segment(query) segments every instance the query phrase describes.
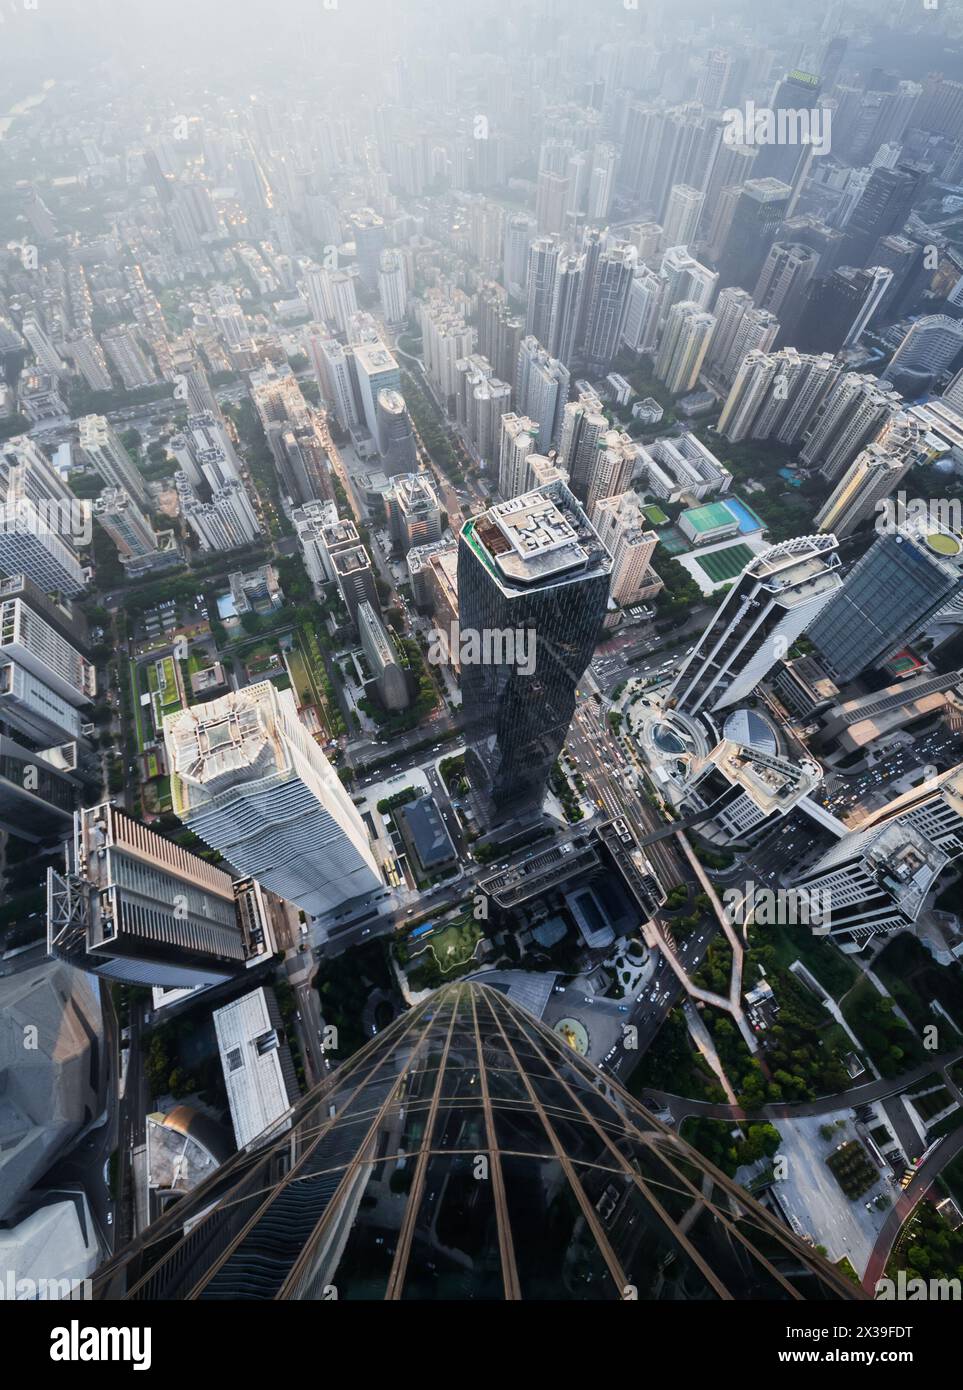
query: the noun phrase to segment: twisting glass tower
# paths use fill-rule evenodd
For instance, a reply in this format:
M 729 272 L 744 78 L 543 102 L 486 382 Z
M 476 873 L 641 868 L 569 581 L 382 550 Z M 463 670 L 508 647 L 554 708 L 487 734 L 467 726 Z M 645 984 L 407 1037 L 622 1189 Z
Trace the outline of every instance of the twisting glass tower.
M 95 1297 L 136 1299 L 590 1300 L 855 1298 L 859 1292 L 762 1207 L 514 1001 L 493 989 L 470 982 L 446 986 L 374 1038 L 293 1108 L 286 1126 L 235 1156 L 106 1265 L 95 1281 Z

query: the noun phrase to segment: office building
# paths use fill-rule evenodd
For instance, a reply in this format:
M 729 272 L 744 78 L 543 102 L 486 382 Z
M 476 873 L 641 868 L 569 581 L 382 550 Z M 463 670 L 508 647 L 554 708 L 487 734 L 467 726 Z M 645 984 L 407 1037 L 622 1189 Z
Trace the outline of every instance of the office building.
M 841 838 L 805 872 L 794 877 L 793 888 L 808 895 L 810 900 L 823 904 L 822 918 L 835 943 L 846 953 L 860 952 L 877 937 L 914 926 L 939 876 L 951 861 L 949 855 L 917 830 L 910 820 L 898 817 L 882 825 L 868 826 Z M 953 794 L 958 801 L 959 789 Z
M 400 372 L 396 359 L 379 340 L 373 343 L 359 343 L 354 346 L 353 357 L 363 418 L 371 437 L 380 446 L 379 393 L 384 392 L 399 394 L 401 382 Z
M 379 264 L 379 294 L 385 323 L 396 328 L 407 321 L 407 279 L 404 259 L 400 252 L 389 248 L 381 253 Z
M 357 611 L 359 603 L 367 601 L 376 611 L 380 611 L 375 574 L 368 551 L 360 543 L 349 546 L 340 546 L 329 555 L 339 591 L 353 623 L 357 624 Z M 334 530 L 340 532 L 340 526 Z
M 848 573 L 842 587 L 812 625 L 808 634 L 824 666 L 837 684 L 843 684 L 879 662 L 918 632 L 926 622 L 958 594 L 963 584 L 963 541 L 947 530 L 907 524 L 881 534 Z
M 90 503 L 78 500 L 32 439 L 22 435 L 0 445 L 0 572 L 9 575 L 22 573 L 44 593 L 59 593 L 73 598 L 82 592 L 90 576 L 78 559 L 77 548 L 90 543 L 92 526 Z
M 879 167 L 873 170 L 845 228 L 846 236 L 842 251 L 842 259 L 846 265 L 860 267 L 871 263 L 878 241 L 892 234 L 901 234 L 910 215 L 913 204 L 925 181 L 923 170 L 906 165 L 901 165 L 894 169 Z
M 202 857 L 180 847 L 108 802 L 76 813 L 65 871 L 48 870 L 48 953 L 108 980 L 172 988 L 214 984 L 237 975 L 273 954 L 274 940 L 259 885 L 249 880 L 232 881 L 231 875 Z
M 443 511 L 430 475 L 426 473 L 409 473 L 395 476 L 392 487 L 384 494 L 388 528 L 394 544 L 404 555 L 413 547 L 431 544 L 441 539 Z
M 354 241 L 359 278 L 363 287 L 371 293 L 377 293 L 379 282 L 380 258 L 387 245 L 387 231 L 383 219 L 370 208 L 364 208 L 349 215 L 348 220 L 349 233 Z
M 395 389 L 380 389 L 377 394 L 376 409 L 377 431 L 375 437 L 378 443 L 382 470 L 388 478 L 414 471 L 417 467 L 417 448 L 411 419 L 403 396 Z
M 859 1296 L 855 1286 L 792 1230 L 616 1085 L 600 1086 L 598 1070 L 539 1019 L 542 1003 L 532 998 L 533 1013 L 509 993 L 471 981 L 444 986 L 389 1026 L 294 1106 L 288 1127 L 237 1154 L 108 1261 L 94 1282 L 95 1299 L 141 1301 L 192 1299 L 320 1300 L 336 1289 L 339 1299 L 483 1301 L 625 1301 L 627 1288 L 638 1300 L 850 1300 Z M 439 1103 L 462 1085 L 474 1075 L 480 1104 L 469 1109 Z M 437 1109 L 436 1121 L 410 1128 L 419 1103 Z M 478 1153 L 486 1154 L 491 1181 L 476 1181 Z M 575 1147 L 564 1124 L 578 1128 Z M 574 1118 L 562 1122 L 561 1101 Z
M 757 554 L 738 576 L 676 678 L 669 695 L 674 707 L 687 714 L 708 714 L 731 707 L 748 698 L 778 660 L 785 656 L 796 638 L 807 630 L 841 587 L 836 537 L 820 535 L 784 541 Z
M 164 733 L 175 814 L 235 868 L 312 916 L 327 914 L 377 890 L 383 883 L 361 817 L 333 768 L 298 717 L 294 695 L 264 681 L 219 699 L 164 717 Z
M 812 759 L 799 762 L 733 740 L 726 736 L 703 758 L 694 760 L 690 767 L 677 810 L 682 817 L 700 813 L 699 833 L 727 845 L 752 843 L 792 811 L 802 799 L 817 791 L 822 781 L 822 770 Z
M 863 333 L 876 313 L 892 281 L 892 272 L 886 268 L 873 266 L 865 270 L 843 265 L 827 279 L 811 280 L 807 287 L 805 302 L 797 323 L 796 338 L 799 349 L 809 352 L 835 352 L 858 346 Z
M 537 810 L 575 710 L 576 687 L 594 651 L 608 602 L 612 560 L 577 500 L 563 483 L 556 483 L 497 505 L 465 523 L 459 541 L 458 580 L 459 614 L 462 630 L 512 636 L 512 645 L 473 661 L 462 660 L 461 677 L 467 743 L 496 817 Z M 524 653 L 517 646 L 533 643 L 536 649 Z
M 780 329 L 778 345 L 788 344 L 798 347 L 797 332 L 800 318 L 806 306 L 807 288 L 817 272 L 819 261 L 818 254 L 806 245 L 776 241 L 771 248 L 753 290 L 752 298 L 757 308 L 769 311 L 779 321 Z
M 76 708 L 93 702 L 97 692 L 95 666 L 49 622 L 40 609 L 24 597 L 0 594 L 0 659 L 11 659 L 42 681 L 63 700 Z
M 383 707 L 390 712 L 398 712 L 409 708 L 412 702 L 412 693 L 408 675 L 400 661 L 398 653 L 376 609 L 368 602 L 361 602 L 358 607 L 357 624 L 362 647 L 373 675 L 372 679 Z
M 236 1145 L 239 1151 L 260 1137 L 265 1138 L 289 1127 L 288 1110 L 301 1096 L 290 1048 L 286 1040 L 281 1015 L 273 991 L 260 988 L 249 992 L 214 1010 L 212 1016 Z
M 735 193 L 732 202 L 732 215 L 720 246 L 718 258 L 719 284 L 721 288 L 736 285 L 749 290 L 755 285 L 782 222 L 788 214 L 791 190 L 786 183 L 771 177 L 748 179 Z

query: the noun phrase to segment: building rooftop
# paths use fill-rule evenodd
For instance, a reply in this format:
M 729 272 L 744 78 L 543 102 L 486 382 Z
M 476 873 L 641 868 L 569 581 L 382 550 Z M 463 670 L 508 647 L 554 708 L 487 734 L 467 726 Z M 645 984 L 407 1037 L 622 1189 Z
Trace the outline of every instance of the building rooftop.
M 563 483 L 553 483 L 492 507 L 485 513 L 466 522 L 461 534 L 490 571 L 509 587 L 527 586 L 552 582 L 572 573 L 592 569 L 611 570 L 612 561 L 580 505 Z
M 214 1011 L 213 1018 L 236 1141 L 239 1149 L 278 1126 L 298 1094 L 287 1048 L 280 1030 L 276 1008 L 263 988 L 251 992 Z
M 439 811 L 432 797 L 428 795 L 406 805 L 398 813 L 413 843 L 422 866 L 427 870 L 438 864 L 449 863 L 455 856 L 455 848 Z

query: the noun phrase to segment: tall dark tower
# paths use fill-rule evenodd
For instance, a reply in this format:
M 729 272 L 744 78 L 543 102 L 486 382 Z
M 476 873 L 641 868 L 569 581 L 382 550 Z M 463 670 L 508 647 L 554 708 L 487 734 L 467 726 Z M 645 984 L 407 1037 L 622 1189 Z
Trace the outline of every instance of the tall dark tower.
M 612 560 L 574 495 L 560 481 L 501 503 L 465 523 L 460 536 L 458 562 L 459 621 L 463 638 L 461 676 L 466 735 L 476 779 L 483 780 L 496 818 L 537 810 L 574 713 L 577 685 L 591 659 L 607 607 Z M 476 659 L 465 655 L 472 634 L 483 644 Z
M 776 1218 L 510 997 L 476 982 L 448 985 L 393 1023 L 296 1104 L 279 1130 L 236 1155 L 107 1263 L 95 1280 L 94 1297 L 110 1300 L 502 1300 L 750 1300 L 859 1299 L 864 1295 Z
M 841 260 L 846 264 L 858 267 L 868 265 L 879 240 L 894 233 L 901 233 L 925 178 L 924 172 L 908 165 L 900 165 L 896 169 L 880 168 L 873 171 L 846 227 L 846 240 L 842 249 Z

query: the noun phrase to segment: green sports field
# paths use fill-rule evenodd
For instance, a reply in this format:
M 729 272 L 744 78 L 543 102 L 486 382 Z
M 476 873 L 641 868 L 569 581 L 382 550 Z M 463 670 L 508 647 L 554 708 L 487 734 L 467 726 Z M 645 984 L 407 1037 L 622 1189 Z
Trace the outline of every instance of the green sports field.
M 725 549 L 694 557 L 697 563 L 714 583 L 721 583 L 733 578 L 740 572 L 753 557 L 753 552 L 744 544 L 737 544 Z

